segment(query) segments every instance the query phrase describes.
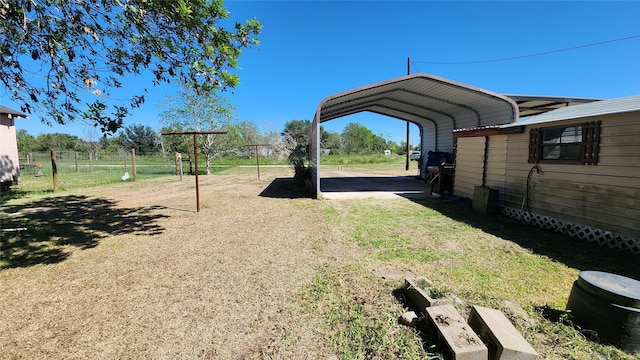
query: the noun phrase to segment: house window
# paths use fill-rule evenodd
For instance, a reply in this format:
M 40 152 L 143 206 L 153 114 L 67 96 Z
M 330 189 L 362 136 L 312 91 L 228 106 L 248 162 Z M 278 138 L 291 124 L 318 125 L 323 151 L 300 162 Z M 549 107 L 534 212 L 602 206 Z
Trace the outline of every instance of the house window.
M 557 162 L 583 164 L 597 164 L 598 158 L 600 131 L 600 122 L 589 122 L 591 123 L 576 124 L 560 127 L 538 128 L 530 130 L 529 153 L 529 163 L 548 162 Z

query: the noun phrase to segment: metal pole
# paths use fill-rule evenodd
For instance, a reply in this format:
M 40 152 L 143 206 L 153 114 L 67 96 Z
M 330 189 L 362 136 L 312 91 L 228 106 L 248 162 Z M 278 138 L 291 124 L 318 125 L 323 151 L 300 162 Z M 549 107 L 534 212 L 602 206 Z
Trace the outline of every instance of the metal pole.
M 256 151 L 256 155 L 257 167 L 258 180 L 260 180 L 260 173 L 259 158 L 258 145 L 255 146 Z
M 163 136 L 168 135 L 193 135 L 194 145 L 195 168 L 196 178 L 196 202 L 197 212 L 201 211 L 200 210 L 199 199 L 199 184 L 198 171 L 199 173 L 198 164 L 198 160 L 197 139 L 197 135 L 212 134 L 227 134 L 227 131 L 199 131 L 197 132 L 163 132 L 162 134 Z M 191 160 L 190 162 L 190 170 L 191 168 Z M 182 162 L 179 163 L 182 165 Z
M 406 123 L 406 163 L 405 170 L 408 171 L 410 166 L 409 167 L 410 161 L 410 143 L 409 145 L 410 137 L 410 124 L 408 120 Z M 408 57 L 407 60 L 407 75 L 410 75 L 410 57 Z
M 194 143 L 194 147 L 195 167 L 195 175 L 196 197 L 196 202 L 197 212 L 201 211 L 200 210 L 199 199 L 199 184 L 198 171 L 199 173 L 198 166 L 198 161 L 197 140 L 197 134 L 193 134 Z

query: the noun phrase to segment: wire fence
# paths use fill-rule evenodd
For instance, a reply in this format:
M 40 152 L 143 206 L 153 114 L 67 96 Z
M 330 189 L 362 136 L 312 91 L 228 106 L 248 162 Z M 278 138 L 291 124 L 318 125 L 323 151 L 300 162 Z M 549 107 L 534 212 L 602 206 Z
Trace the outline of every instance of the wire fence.
M 115 154 L 94 154 L 90 157 L 87 153 L 67 151 L 55 151 L 55 160 L 60 189 L 68 188 L 89 187 L 124 181 L 131 181 L 135 177 L 139 179 L 176 174 L 176 165 L 175 158 L 159 155 L 141 156 L 126 152 Z M 51 190 L 53 188 L 52 177 L 53 172 L 51 152 L 32 152 L 27 154 L 20 154 L 20 187 L 34 192 Z M 188 159 L 183 168 L 185 173 L 189 172 Z
M 178 165 L 174 154 L 138 155 L 128 151 L 120 151 L 116 153 L 106 153 L 101 151 L 90 156 L 88 152 L 62 151 L 54 151 L 59 190 L 97 186 L 127 181 L 163 176 L 178 175 Z M 53 190 L 53 173 L 51 152 L 19 152 L 20 180 L 15 190 L 32 193 L 48 192 Z M 210 169 L 211 173 L 217 173 L 236 166 L 257 166 L 256 151 L 250 152 L 245 146 L 238 151 L 239 155 L 212 158 Z M 260 156 L 260 165 L 288 165 L 288 159 L 269 153 L 265 153 L 266 149 L 261 149 Z M 183 155 L 181 161 L 183 175 L 195 175 L 195 159 L 190 155 Z M 198 161 L 199 165 L 198 171 L 200 175 L 206 174 L 206 157 L 201 154 Z

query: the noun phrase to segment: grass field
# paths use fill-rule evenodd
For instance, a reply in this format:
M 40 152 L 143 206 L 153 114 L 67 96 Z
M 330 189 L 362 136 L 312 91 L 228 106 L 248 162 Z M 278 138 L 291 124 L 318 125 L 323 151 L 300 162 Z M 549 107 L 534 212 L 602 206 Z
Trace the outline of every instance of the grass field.
M 76 161 L 75 152 L 59 152 L 56 156 L 58 179 L 58 189 L 63 190 L 69 190 L 110 184 L 134 180 L 133 160 L 130 153 L 122 154 L 103 154 L 97 159 L 90 161 L 85 156 Z M 12 197 L 25 195 L 47 193 L 53 190 L 52 172 L 53 173 L 50 153 L 31 153 L 33 165 L 38 164 L 38 167 L 32 166 L 22 170 L 19 187 L 14 188 Z M 136 179 L 145 179 L 176 174 L 176 165 L 174 157 L 157 155 L 149 156 L 141 156 L 137 155 L 135 161 L 135 171 Z M 322 162 L 328 166 L 366 166 L 391 165 L 404 163 L 404 157 L 395 154 L 391 156 L 377 155 L 323 155 Z M 230 168 L 245 167 L 257 167 L 256 158 L 240 157 L 213 158 L 211 165 L 211 173 L 217 173 Z M 281 159 L 260 157 L 260 166 L 288 166 L 288 159 Z M 183 174 L 195 174 L 195 159 L 185 157 L 183 164 Z M 202 175 L 206 174 L 206 165 L 204 156 L 200 155 L 198 161 L 198 173 Z M 123 180 L 125 173 L 129 175 L 127 179 Z M 23 158 L 20 163 L 27 163 Z
M 2 233 L 0 268 L 0 358 L 87 358 L 338 359 L 442 359 L 433 335 L 400 325 L 396 318 L 407 309 L 392 295 L 408 275 L 428 278 L 427 290 L 458 299 L 457 308 L 466 317 L 472 304 L 502 309 L 543 359 L 635 359 L 630 355 L 591 340 L 572 325 L 565 306 L 573 282 L 581 270 L 604 270 L 638 279 L 637 256 L 527 226 L 499 216 L 485 217 L 472 211 L 467 201 L 448 202 L 438 198 L 404 199 L 313 200 L 303 197 L 291 179 L 292 170 L 285 167 L 264 167 L 258 181 L 254 167 L 233 166 L 200 178 L 202 212 L 195 213 L 193 177 L 163 176 L 97 186 L 64 189 L 58 193 L 19 191 L 20 196 L 6 197 L 0 214 L 1 229 L 23 229 Z M 402 159 L 386 163 L 359 164 L 349 160 L 349 168 L 381 173 L 392 167 L 404 171 Z

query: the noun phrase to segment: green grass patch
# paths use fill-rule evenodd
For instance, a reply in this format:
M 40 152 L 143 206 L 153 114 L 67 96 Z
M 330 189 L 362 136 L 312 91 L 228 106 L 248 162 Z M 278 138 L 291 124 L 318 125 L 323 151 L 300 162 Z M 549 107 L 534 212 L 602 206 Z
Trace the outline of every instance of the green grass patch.
M 404 164 L 405 160 L 405 156 L 394 154 L 387 156 L 383 154 L 333 154 L 329 155 L 322 155 L 320 159 L 322 165 L 347 165 L 351 164 L 355 165 L 370 164 Z
M 384 250 L 375 254 L 375 258 L 379 260 L 385 261 L 392 260 L 401 260 L 411 262 L 425 262 L 434 261 L 442 258 L 442 255 L 436 254 L 433 250 L 427 249 L 394 248 L 390 249 Z
M 341 219 L 330 223 L 341 228 L 348 240 L 354 241 L 367 252 L 359 261 L 359 265 L 382 263 L 402 269 L 427 278 L 433 283 L 427 288 L 435 298 L 449 293 L 458 297 L 467 305 L 477 305 L 503 309 L 505 301 L 519 304 L 534 321 L 532 325 L 518 325 L 521 332 L 539 353 L 541 358 L 556 358 L 591 359 L 603 356 L 609 359 L 630 359 L 635 358 L 612 347 L 591 341 L 564 318 L 549 316 L 549 312 L 563 312 L 571 287 L 580 270 L 596 269 L 637 278 L 636 257 L 628 252 L 604 248 L 592 243 L 536 228 L 499 216 L 486 216 L 475 213 L 467 201 L 447 202 L 438 199 L 394 200 L 363 199 L 340 202 L 340 207 L 327 213 L 329 219 Z M 365 290 L 354 284 L 361 280 L 350 280 L 349 289 L 343 288 L 344 281 L 339 282 L 329 294 L 331 305 L 331 311 L 325 314 L 328 322 L 335 328 L 329 339 L 342 350 L 345 358 L 366 358 L 372 348 L 385 348 L 384 318 L 394 311 L 391 304 L 379 304 L 375 314 L 370 313 L 370 308 L 355 301 L 374 288 L 384 295 L 386 291 L 369 283 L 371 289 Z
M 321 314 L 326 327 L 323 340 L 335 347 L 340 359 L 421 359 L 432 358 L 437 355 L 426 351 L 420 337 L 412 330 L 397 325 L 397 318 L 402 310 L 399 304 L 390 298 L 391 289 L 386 288 L 375 279 L 363 275 L 360 269 L 354 268 L 344 271 L 326 264 L 312 281 L 300 294 L 303 306 L 308 312 Z

